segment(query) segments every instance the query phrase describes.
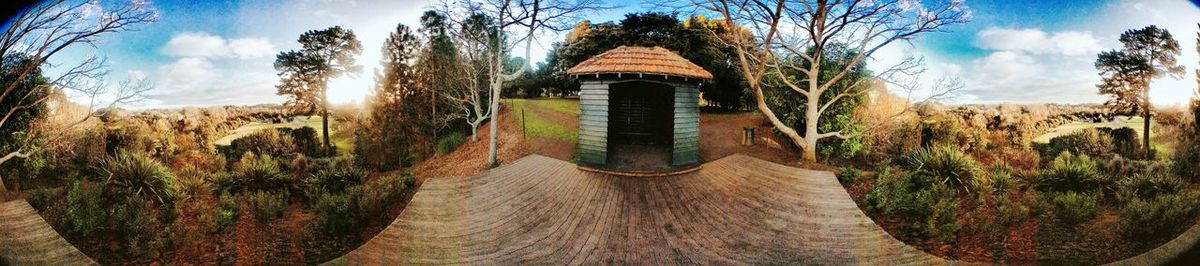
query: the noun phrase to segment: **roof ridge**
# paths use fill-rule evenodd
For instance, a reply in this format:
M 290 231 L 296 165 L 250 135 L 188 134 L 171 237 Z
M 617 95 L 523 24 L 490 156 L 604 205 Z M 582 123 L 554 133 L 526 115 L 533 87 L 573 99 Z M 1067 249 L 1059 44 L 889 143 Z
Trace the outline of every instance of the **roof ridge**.
M 569 69 L 568 74 L 576 75 L 585 74 L 616 73 L 633 73 L 656 74 L 705 79 L 712 79 L 711 73 L 676 53 L 660 46 L 637 46 L 621 45 L 590 58 Z

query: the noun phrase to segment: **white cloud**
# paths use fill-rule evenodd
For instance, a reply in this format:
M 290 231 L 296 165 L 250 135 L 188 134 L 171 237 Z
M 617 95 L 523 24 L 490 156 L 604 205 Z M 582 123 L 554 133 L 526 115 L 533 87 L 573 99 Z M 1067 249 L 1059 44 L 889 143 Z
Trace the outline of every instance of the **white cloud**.
M 969 69 L 963 77 L 967 87 L 964 93 L 970 102 L 997 103 L 1002 102 L 1025 103 L 1053 102 L 1068 103 L 1098 102 L 1103 100 L 1096 92 L 1094 85 L 1098 81 L 1098 77 L 1092 70 L 1091 62 L 1086 60 L 1071 60 L 1058 56 L 1033 56 L 1023 51 L 993 51 L 986 57 L 976 59 L 971 62 Z
M 216 70 L 211 62 L 204 58 L 198 57 L 184 57 L 170 64 L 161 67 L 160 71 L 166 84 L 170 85 L 187 84 L 192 84 L 206 81 L 216 76 Z
M 976 37 L 976 45 L 985 49 L 1008 51 L 1021 51 L 1036 54 L 1055 54 L 1071 56 L 1086 55 L 1098 52 L 1103 50 L 1099 40 L 1089 32 L 1071 31 L 1066 31 L 1049 34 L 1039 29 L 1016 29 L 992 27 L 979 32 Z
M 1126 1 L 1119 4 L 1124 8 L 1133 10 L 1140 14 L 1142 14 L 1149 18 L 1154 19 L 1162 19 L 1164 16 L 1164 12 L 1159 9 L 1154 7 L 1148 6 L 1142 1 Z
M 961 65 L 950 63 L 944 63 L 939 65 L 941 70 L 942 70 L 942 74 L 948 75 L 951 76 L 957 76 L 961 74 L 963 69 Z
M 128 72 L 127 70 L 127 74 L 131 79 L 140 80 L 145 79 L 149 77 L 147 73 L 145 71 L 139 70 L 129 70 Z
M 967 88 L 964 93 L 975 102 L 1015 102 L 1024 103 L 1047 102 L 1076 103 L 1102 101 L 1093 85 L 1099 80 L 1090 61 L 1096 54 L 1104 49 L 1101 40 L 1088 31 L 1073 31 L 1047 32 L 1037 28 L 1021 29 L 992 27 L 976 33 L 975 45 L 989 52 L 987 56 L 971 60 L 964 78 Z
M 225 58 L 232 58 L 245 59 L 265 57 L 274 54 L 275 48 L 266 38 L 248 38 L 226 39 L 222 37 L 202 32 L 185 32 L 174 35 L 167 43 L 163 50 L 165 54 L 178 57 Z
M 1006 82 L 1024 79 L 1037 75 L 1040 71 L 1040 65 L 1030 56 L 1015 52 L 1009 51 L 999 51 L 993 53 L 986 57 L 977 59 L 973 62 L 973 69 L 975 74 L 980 76 L 982 80 L 988 80 L 994 82 Z
M 274 73 L 255 70 L 235 69 L 226 69 L 204 57 L 182 57 L 172 63 L 160 66 L 156 91 L 147 97 L 161 107 L 206 106 L 232 104 L 249 104 L 263 102 L 279 102 L 273 91 Z
M 99 2 L 89 2 L 82 5 L 77 11 L 80 16 L 84 18 L 91 18 L 99 15 L 104 12 L 103 8 Z
M 231 54 L 235 57 L 244 59 L 266 57 L 273 55 L 275 52 L 275 47 L 268 41 L 264 38 L 241 38 L 239 39 L 234 39 L 229 41 L 228 46 Z

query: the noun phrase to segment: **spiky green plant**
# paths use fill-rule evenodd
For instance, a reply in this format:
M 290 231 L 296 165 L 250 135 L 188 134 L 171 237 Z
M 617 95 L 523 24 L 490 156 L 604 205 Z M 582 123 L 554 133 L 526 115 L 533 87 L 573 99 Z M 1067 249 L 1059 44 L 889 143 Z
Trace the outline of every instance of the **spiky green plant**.
M 913 171 L 927 176 L 944 184 L 950 185 L 956 188 L 967 188 L 962 185 L 973 181 L 980 170 L 976 161 L 964 153 L 959 149 L 948 146 L 939 146 L 939 147 L 928 149 L 921 149 L 913 153 L 909 158 L 908 162 L 909 166 Z
M 152 197 L 161 203 L 170 203 L 179 197 L 180 189 L 178 182 L 174 174 L 166 167 L 152 158 L 134 152 L 121 152 L 101 161 L 98 168 L 104 176 L 105 182 L 108 185 L 127 189 L 131 194 Z

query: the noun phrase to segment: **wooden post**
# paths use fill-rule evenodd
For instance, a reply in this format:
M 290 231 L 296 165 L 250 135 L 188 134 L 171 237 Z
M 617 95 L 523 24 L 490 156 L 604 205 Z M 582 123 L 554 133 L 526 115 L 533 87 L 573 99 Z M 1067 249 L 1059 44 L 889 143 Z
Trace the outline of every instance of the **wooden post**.
M 744 129 L 743 127 L 743 136 L 742 145 L 747 146 L 751 146 L 755 145 L 754 140 L 754 128 L 749 127 L 745 127 Z
M 527 135 L 525 117 L 525 111 L 522 107 L 521 112 L 521 121 L 523 138 L 527 139 Z

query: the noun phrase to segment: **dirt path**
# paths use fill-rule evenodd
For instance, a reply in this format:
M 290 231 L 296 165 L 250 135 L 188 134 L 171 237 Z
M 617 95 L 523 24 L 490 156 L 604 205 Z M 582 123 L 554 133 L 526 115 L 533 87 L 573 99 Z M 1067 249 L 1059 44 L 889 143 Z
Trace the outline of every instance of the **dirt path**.
M 800 157 L 799 153 L 791 151 L 787 140 L 775 137 L 771 127 L 764 122 L 764 118 L 756 112 L 721 114 L 701 113 L 701 119 L 700 150 L 703 161 L 713 161 L 734 154 L 743 154 L 777 163 L 794 166 Z M 742 140 L 743 128 L 754 128 L 755 146 L 750 146 L 741 145 Z
M 529 144 L 532 152 L 538 154 L 562 160 L 570 161 L 575 156 L 577 147 L 575 142 L 571 142 L 552 139 L 539 138 L 533 139 L 525 139 Z M 579 127 L 579 120 L 578 116 L 554 111 L 547 108 L 526 108 L 526 116 L 535 114 L 569 130 L 577 132 Z M 520 115 L 519 109 L 510 112 L 515 118 Z M 529 104 L 527 106 L 533 107 L 537 105 Z M 516 120 L 518 124 L 520 120 Z M 517 134 L 521 133 L 518 130 Z
M 697 173 L 661 178 L 625 178 L 578 171 L 574 164 L 534 154 L 477 176 L 429 179 L 395 222 L 365 245 L 332 263 L 337 264 L 622 264 L 630 263 L 667 264 L 947 264 L 942 259 L 926 254 L 891 237 L 863 214 L 831 173 L 793 168 L 742 155 L 733 155 L 705 164 Z
M 420 163 L 412 168 L 420 180 L 430 177 L 455 177 L 473 175 L 486 170 L 486 157 L 488 148 L 489 124 L 485 123 L 480 127 L 478 139 L 473 142 L 468 136 L 468 141 L 453 152 L 445 155 L 436 155 Z M 498 126 L 499 135 L 498 152 L 500 163 L 509 162 L 531 153 L 530 144 L 521 138 L 520 129 L 511 120 L 515 119 L 511 111 L 500 117 L 501 122 Z

